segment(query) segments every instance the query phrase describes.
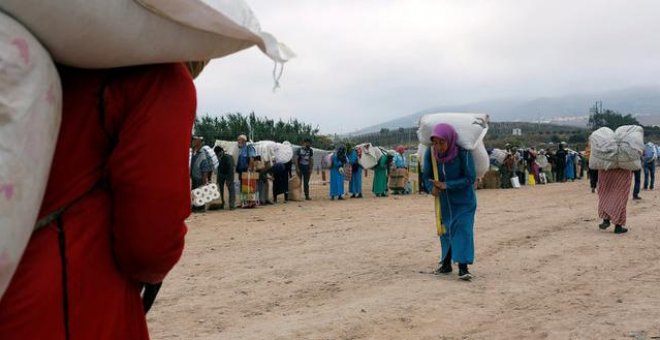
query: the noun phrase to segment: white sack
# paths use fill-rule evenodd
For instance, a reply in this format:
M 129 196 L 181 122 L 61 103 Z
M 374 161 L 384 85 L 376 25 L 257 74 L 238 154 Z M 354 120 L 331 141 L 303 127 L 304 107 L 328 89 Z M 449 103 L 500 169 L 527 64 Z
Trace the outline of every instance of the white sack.
M 489 169 L 490 166 L 488 154 L 483 143 L 484 142 L 479 142 L 474 149 L 470 151 L 472 156 L 475 167 L 476 178 L 482 178 Z M 420 162 L 421 172 L 424 168 L 425 159 L 425 155 L 429 147 L 425 145 L 420 143 L 418 146 L 418 150 L 417 154 Z
M 593 132 L 589 139 L 591 150 L 589 165 L 591 169 L 603 170 L 618 169 L 624 169 L 633 171 L 641 169 L 641 156 L 644 149 L 643 134 L 643 127 L 632 125 L 618 127 L 615 132 L 606 127 L 601 128 Z
M 419 142 L 427 145 L 431 144 L 431 137 L 433 129 L 438 123 L 446 123 L 454 127 L 458 135 L 458 139 L 457 144 L 461 147 L 467 150 L 471 150 L 477 147 L 478 143 L 482 141 L 488 130 L 489 117 L 487 114 L 475 113 L 436 113 L 422 116 L 419 122 L 419 127 L 417 133 Z
M 498 149 L 496 148 L 492 150 L 490 157 L 490 159 L 494 160 L 498 165 L 502 165 L 508 153 L 504 150 Z
M 482 178 L 490 168 L 490 160 L 486 149 L 483 141 L 480 141 L 471 152 L 471 153 L 475 167 L 476 177 L 478 178 Z
M 216 154 L 215 153 L 211 147 L 207 145 L 203 145 L 205 146 L 202 146 L 202 150 L 207 158 L 211 160 L 213 168 L 213 172 L 216 173 L 219 165 L 219 161 Z
M 67 65 L 85 68 L 108 68 L 135 65 L 187 61 L 199 61 L 222 57 L 256 45 L 272 59 L 281 64 L 295 55 L 268 33 L 262 32 L 258 21 L 248 5 L 243 0 L 112 0 L 65 0 L 47 1 L 25 0 L 0 0 L 0 8 L 15 17 L 33 32 L 53 55 L 53 59 Z
M 261 156 L 261 160 L 265 162 L 270 162 L 275 159 L 275 155 L 274 151 L 278 143 L 271 141 L 263 140 L 265 141 L 260 141 L 252 144 L 255 149 L 256 155 Z
M 282 143 L 276 143 L 273 148 L 274 159 L 276 163 L 286 163 L 292 160 L 293 156 L 293 148 L 289 142 Z
M 367 169 L 371 169 L 375 167 L 378 163 L 383 154 L 380 148 L 374 146 L 370 143 L 363 143 L 365 144 L 360 144 L 355 147 L 360 150 L 360 156 L 358 162 L 363 168 Z
M 20 24 L 0 11 L 0 298 L 7 287 L 19 262 L 36 222 L 45 190 L 57 139 L 61 117 L 62 94 L 59 77 L 54 64 L 46 51 L 32 35 Z

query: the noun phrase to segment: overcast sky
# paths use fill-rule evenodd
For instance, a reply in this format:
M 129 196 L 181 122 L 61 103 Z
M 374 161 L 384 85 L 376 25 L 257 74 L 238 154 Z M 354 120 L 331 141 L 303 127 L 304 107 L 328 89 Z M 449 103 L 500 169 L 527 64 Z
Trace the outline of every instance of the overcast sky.
M 623 88 L 638 85 L 660 84 L 660 0 L 554 0 L 550 1 L 508 0 L 247 0 L 258 18 L 264 31 L 270 32 L 296 52 L 298 57 L 286 64 L 280 90 L 273 94 L 272 62 L 255 47 L 212 62 L 197 80 L 199 114 L 255 111 L 257 115 L 287 119 L 293 117 L 320 127 L 322 133 L 345 133 L 439 105 L 464 103 L 493 98 L 531 98 Z

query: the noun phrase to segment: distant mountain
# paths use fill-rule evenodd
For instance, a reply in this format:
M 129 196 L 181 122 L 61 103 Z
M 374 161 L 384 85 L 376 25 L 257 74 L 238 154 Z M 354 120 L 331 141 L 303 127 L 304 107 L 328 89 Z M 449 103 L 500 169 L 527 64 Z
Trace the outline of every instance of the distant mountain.
M 489 113 L 492 121 L 543 121 L 562 125 L 585 126 L 588 120 L 589 109 L 597 101 L 603 101 L 603 108 L 618 111 L 625 114 L 630 113 L 637 117 L 643 125 L 660 125 L 660 87 L 640 86 L 625 89 L 587 94 L 577 94 L 558 97 L 545 97 L 529 100 L 503 99 L 482 101 L 463 105 L 440 106 L 427 109 L 393 120 L 351 132 L 350 135 L 358 135 L 380 131 L 382 128 L 391 129 L 411 127 L 416 126 L 420 117 L 427 113 L 440 112 L 478 112 Z

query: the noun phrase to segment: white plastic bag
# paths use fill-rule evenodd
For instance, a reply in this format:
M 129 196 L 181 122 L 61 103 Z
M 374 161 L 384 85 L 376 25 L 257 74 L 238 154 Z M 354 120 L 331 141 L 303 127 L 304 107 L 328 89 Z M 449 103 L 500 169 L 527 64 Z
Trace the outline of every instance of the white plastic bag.
M 62 99 L 60 80 L 54 64 L 46 51 L 32 35 L 20 24 L 0 11 L 0 298 L 4 292 L 17 266 L 35 225 L 44 195 L 60 124 Z
M 467 150 L 472 150 L 482 141 L 488 130 L 489 117 L 487 114 L 475 113 L 436 113 L 422 116 L 419 122 L 419 127 L 417 133 L 419 142 L 427 145 L 431 144 L 431 137 L 434 127 L 440 123 L 445 123 L 451 125 L 456 131 L 458 135 L 458 139 L 457 144 Z
M 624 169 L 634 171 L 641 169 L 641 156 L 644 149 L 643 134 L 644 136 L 643 127 L 632 125 L 618 127 L 615 132 L 606 127 L 601 128 L 593 132 L 589 139 L 591 150 L 589 168 L 599 170 Z
M 219 161 L 216 154 L 215 153 L 212 148 L 207 145 L 203 145 L 205 146 L 202 146 L 202 150 L 207 158 L 211 161 L 213 168 L 213 173 L 217 173 L 218 168 L 219 164 Z
M 364 143 L 356 146 L 355 148 L 359 150 L 360 156 L 358 162 L 363 168 L 367 169 L 371 169 L 375 167 L 378 163 L 380 159 L 383 154 L 380 148 L 374 146 L 370 143 Z
M 293 156 L 293 149 L 290 143 L 286 141 L 282 143 L 277 143 L 273 146 L 273 150 L 274 158 L 276 163 L 286 163 L 292 160 Z
M 135 65 L 185 61 L 199 61 L 222 57 L 256 45 L 272 59 L 281 64 L 295 56 L 287 47 L 281 44 L 271 35 L 262 31 L 257 19 L 247 4 L 241 0 L 111 0 L 67 0 L 47 1 L 25 0 L 1 0 L 0 8 L 15 17 L 33 32 L 52 54 L 55 60 L 67 65 L 85 68 L 108 68 Z
M 490 157 L 490 159 L 494 160 L 497 165 L 502 165 L 508 153 L 504 150 L 498 149 L 496 148 L 492 150 Z

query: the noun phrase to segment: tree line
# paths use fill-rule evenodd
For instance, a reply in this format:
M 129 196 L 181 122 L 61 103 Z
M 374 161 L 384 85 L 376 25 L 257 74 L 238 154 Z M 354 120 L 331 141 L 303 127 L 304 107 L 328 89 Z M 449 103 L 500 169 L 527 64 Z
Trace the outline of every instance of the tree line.
M 207 114 L 200 117 L 196 117 L 194 125 L 194 134 L 203 137 L 206 144 L 212 146 L 216 139 L 234 141 L 239 135 L 244 134 L 254 141 L 269 140 L 280 142 L 289 141 L 290 143 L 300 145 L 306 139 L 311 139 L 314 147 L 325 149 L 331 148 L 332 142 L 330 138 L 319 134 L 319 128 L 295 119 L 291 119 L 287 121 L 270 119 L 266 117 L 259 117 L 253 112 L 246 115 L 239 113 L 228 113 L 218 117 L 218 116 L 213 117 Z

